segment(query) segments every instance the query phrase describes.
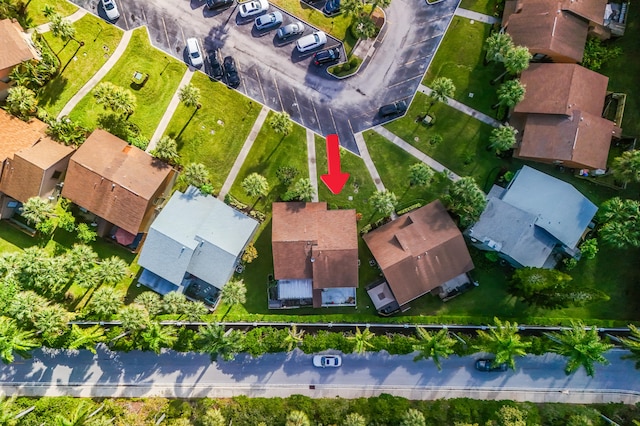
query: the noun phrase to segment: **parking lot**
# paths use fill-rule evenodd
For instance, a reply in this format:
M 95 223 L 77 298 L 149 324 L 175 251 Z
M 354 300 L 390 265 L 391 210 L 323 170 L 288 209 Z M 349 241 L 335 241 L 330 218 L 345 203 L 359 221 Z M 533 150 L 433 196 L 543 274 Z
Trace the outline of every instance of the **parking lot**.
M 258 32 L 254 29 L 253 18 L 240 18 L 237 4 L 226 10 L 209 11 L 203 0 L 116 0 L 122 16 L 116 24 L 123 29 L 132 29 L 146 24 L 153 44 L 169 54 L 185 61 L 186 38 L 197 37 L 205 50 L 220 49 L 220 59 L 229 55 L 234 58 L 242 81 L 237 90 L 277 111 L 287 111 L 296 122 L 323 135 L 337 133 L 343 146 L 357 153 L 353 133 L 364 130 L 380 122 L 377 112 L 379 106 L 402 99 L 410 100 L 417 88 L 459 1 L 447 0 L 436 5 L 427 5 L 424 0 L 393 0 L 387 11 L 387 25 L 375 46 L 375 54 L 364 70 L 353 77 L 342 80 L 335 79 L 326 72 L 326 67 L 316 67 L 311 60 L 314 52 L 300 53 L 295 48 L 295 38 L 285 43 L 277 42 L 275 30 Z M 93 13 L 98 13 L 98 0 L 72 0 Z M 339 45 L 339 41 L 329 37 L 325 48 Z M 283 12 L 285 24 L 298 20 Z M 315 30 L 306 22 L 304 36 Z M 269 11 L 277 10 L 272 4 Z

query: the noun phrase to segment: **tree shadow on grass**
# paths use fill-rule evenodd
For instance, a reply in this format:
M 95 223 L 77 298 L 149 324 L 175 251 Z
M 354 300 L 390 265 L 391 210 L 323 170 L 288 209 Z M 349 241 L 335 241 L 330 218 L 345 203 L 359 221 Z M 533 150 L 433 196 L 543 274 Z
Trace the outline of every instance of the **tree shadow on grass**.
M 65 76 L 59 74 L 47 84 L 47 86 L 40 92 L 39 97 L 39 102 L 41 106 L 48 106 L 52 105 L 59 100 L 61 95 L 65 90 L 69 82 Z
M 193 112 L 187 121 L 183 126 L 180 131 L 174 139 L 176 140 L 180 139 L 184 131 L 189 125 L 198 111 L 200 109 L 196 108 L 195 108 Z

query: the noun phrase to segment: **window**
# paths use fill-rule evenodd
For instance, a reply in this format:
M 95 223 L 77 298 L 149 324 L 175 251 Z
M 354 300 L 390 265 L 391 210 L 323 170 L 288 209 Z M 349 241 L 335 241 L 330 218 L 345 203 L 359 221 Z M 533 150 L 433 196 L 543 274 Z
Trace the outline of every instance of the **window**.
M 56 170 L 53 174 L 51 178 L 54 179 L 59 179 L 62 173 L 61 171 Z

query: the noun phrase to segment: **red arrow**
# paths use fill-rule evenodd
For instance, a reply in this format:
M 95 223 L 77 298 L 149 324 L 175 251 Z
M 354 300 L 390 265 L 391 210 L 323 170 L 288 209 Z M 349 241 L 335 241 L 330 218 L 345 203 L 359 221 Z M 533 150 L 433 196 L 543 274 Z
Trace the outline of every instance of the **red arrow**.
M 328 166 L 328 174 L 321 175 L 321 179 L 333 194 L 339 194 L 349 178 L 349 173 L 341 173 L 340 159 L 339 142 L 337 133 L 326 136 L 326 146 Z

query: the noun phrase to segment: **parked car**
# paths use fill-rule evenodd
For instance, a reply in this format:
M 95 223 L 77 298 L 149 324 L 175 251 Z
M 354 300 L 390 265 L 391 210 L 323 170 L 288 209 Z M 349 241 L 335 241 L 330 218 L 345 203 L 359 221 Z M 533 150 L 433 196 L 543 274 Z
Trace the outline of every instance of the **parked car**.
M 506 363 L 495 364 L 493 359 L 478 359 L 475 364 L 475 368 L 480 371 L 489 372 L 502 372 L 507 371 L 508 367 Z
M 327 41 L 327 37 L 325 33 L 321 31 L 318 31 L 311 34 L 305 36 L 301 38 L 296 42 L 297 48 L 300 52 L 304 52 L 315 49 L 324 45 Z
M 298 21 L 294 23 L 289 24 L 277 30 L 277 37 L 281 40 L 285 40 L 297 35 L 304 33 L 305 29 L 303 23 Z
M 240 10 L 240 16 L 244 18 L 256 15 L 261 13 L 265 11 L 269 8 L 269 4 L 267 0 L 252 0 L 247 2 L 241 3 L 239 8 Z
M 209 10 L 224 9 L 228 8 L 234 4 L 234 0 L 206 0 L 206 5 Z
M 279 11 L 275 11 L 268 14 L 259 17 L 255 19 L 255 26 L 257 30 L 264 30 L 273 28 L 279 26 L 283 21 L 283 16 Z
M 195 67 L 199 67 L 203 65 L 203 60 L 202 51 L 199 43 L 197 38 L 188 38 L 187 41 L 187 50 L 190 62 Z
M 313 366 L 322 368 L 331 367 L 336 368 L 341 366 L 342 362 L 340 355 L 315 355 L 313 358 Z
M 314 54 L 314 64 L 317 66 L 338 61 L 340 58 L 340 51 L 339 47 L 335 47 L 327 49 L 318 52 Z
M 332 16 L 336 15 L 340 13 L 340 0 L 328 0 L 322 10 L 323 13 L 328 16 Z
M 117 5 L 114 0 L 101 0 L 102 5 L 108 19 L 112 21 L 113 21 L 117 20 L 120 16 L 120 14 L 118 10 Z
M 217 80 L 221 80 L 224 74 L 221 63 L 218 59 L 218 54 L 217 50 L 210 50 L 208 54 L 210 69 L 209 76 Z
M 235 88 L 239 86 L 240 80 L 234 60 L 231 56 L 225 57 L 223 62 L 224 72 L 227 80 L 227 84 L 231 87 Z
M 403 113 L 407 111 L 407 106 L 406 101 L 402 100 L 397 102 L 380 107 L 379 114 L 381 117 L 385 117 L 403 114 Z

